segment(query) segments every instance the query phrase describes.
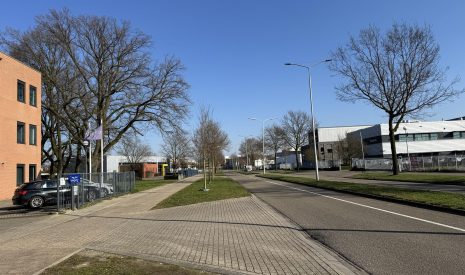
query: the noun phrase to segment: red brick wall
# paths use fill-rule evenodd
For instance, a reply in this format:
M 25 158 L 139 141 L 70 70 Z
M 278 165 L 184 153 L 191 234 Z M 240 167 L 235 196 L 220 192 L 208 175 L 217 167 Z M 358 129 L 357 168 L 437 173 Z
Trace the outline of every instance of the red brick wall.
M 149 163 L 144 163 L 143 166 L 142 171 L 143 169 L 143 177 L 147 177 L 148 175 L 147 171 L 148 172 L 151 172 L 152 176 L 155 176 L 158 172 L 158 166 L 157 164 Z

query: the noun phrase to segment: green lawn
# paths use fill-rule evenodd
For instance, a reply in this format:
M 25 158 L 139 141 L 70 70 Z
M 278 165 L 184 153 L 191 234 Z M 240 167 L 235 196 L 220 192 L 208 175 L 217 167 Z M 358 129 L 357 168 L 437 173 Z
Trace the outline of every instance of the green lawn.
M 134 189 L 132 192 L 134 193 L 144 191 L 152 188 L 161 186 L 165 184 L 176 182 L 178 180 L 165 180 L 161 179 L 159 180 L 152 180 L 136 181 Z
M 40 274 L 49 275 L 91 275 L 95 274 L 104 275 L 128 275 L 126 274 L 143 275 L 159 274 L 168 275 L 187 275 L 214 274 L 198 270 L 184 268 L 179 266 L 129 257 L 94 251 L 83 251 L 46 270 Z
M 439 174 L 417 173 L 402 173 L 398 175 L 394 175 L 387 173 L 371 173 L 364 173 L 353 176 L 353 178 L 375 180 L 399 181 L 410 182 L 420 182 L 438 184 L 444 184 L 465 185 L 465 176 L 458 175 L 444 174 Z
M 421 203 L 436 206 L 447 207 L 445 208 L 465 210 L 465 195 L 443 192 L 415 190 L 402 188 L 378 186 L 374 185 L 351 183 L 327 181 L 315 181 L 314 179 L 301 177 L 268 174 L 264 176 L 260 175 L 262 177 L 284 181 L 305 185 L 339 191 L 348 191 L 356 193 L 383 197 L 396 199 L 410 202 Z
M 208 192 L 203 191 L 204 185 L 204 180 L 202 179 L 196 181 L 192 184 L 168 198 L 164 200 L 153 208 L 156 209 L 172 207 L 212 201 L 233 198 L 245 197 L 250 195 L 248 191 L 238 183 L 229 178 L 216 176 L 210 184 L 207 184 Z

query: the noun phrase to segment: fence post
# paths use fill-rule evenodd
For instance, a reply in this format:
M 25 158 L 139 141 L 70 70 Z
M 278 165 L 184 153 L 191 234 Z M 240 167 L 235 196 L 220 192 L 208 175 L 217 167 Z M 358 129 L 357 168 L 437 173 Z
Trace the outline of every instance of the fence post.
M 116 171 L 113 171 L 113 180 L 112 184 L 113 186 L 112 190 L 113 188 L 113 194 L 112 192 L 111 196 L 115 196 L 114 195 L 116 191 L 116 184 L 117 178 L 116 178 L 117 176 Z

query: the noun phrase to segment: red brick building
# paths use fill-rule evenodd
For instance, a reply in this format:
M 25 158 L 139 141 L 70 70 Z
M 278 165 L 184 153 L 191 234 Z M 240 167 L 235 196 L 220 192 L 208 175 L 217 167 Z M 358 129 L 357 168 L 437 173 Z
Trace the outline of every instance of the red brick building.
M 18 185 L 35 179 L 40 172 L 41 168 L 41 73 L 13 58 L 1 52 L 0 53 L 0 155 L 0 200 L 9 199 L 12 197 L 15 189 Z
M 118 167 L 120 172 L 135 171 L 135 174 L 136 178 L 150 178 L 158 175 L 158 164 L 154 163 L 139 163 L 135 164 L 122 164 Z

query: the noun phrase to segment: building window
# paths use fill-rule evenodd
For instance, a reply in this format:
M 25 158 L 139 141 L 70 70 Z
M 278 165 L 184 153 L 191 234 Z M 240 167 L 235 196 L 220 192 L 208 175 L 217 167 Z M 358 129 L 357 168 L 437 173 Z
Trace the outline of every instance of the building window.
M 20 144 L 25 144 L 25 124 L 22 122 L 17 122 L 17 143 Z
M 29 144 L 32 145 L 37 145 L 37 129 L 36 125 L 29 125 Z
M 17 85 L 17 100 L 24 103 L 25 101 L 25 83 L 22 81 L 18 80 Z
M 460 131 L 462 132 L 453 132 L 453 138 L 456 139 L 461 139 L 465 138 L 465 131 Z
M 430 136 L 430 140 L 438 140 L 438 134 L 436 133 L 431 133 Z
M 17 164 L 17 184 L 18 186 L 24 183 L 24 164 Z
M 30 105 L 33 106 L 37 106 L 37 91 L 36 87 L 35 87 L 31 85 L 30 85 L 29 89 L 29 93 Z
M 35 164 L 33 165 L 29 165 L 29 181 L 34 181 L 36 178 L 36 166 Z

